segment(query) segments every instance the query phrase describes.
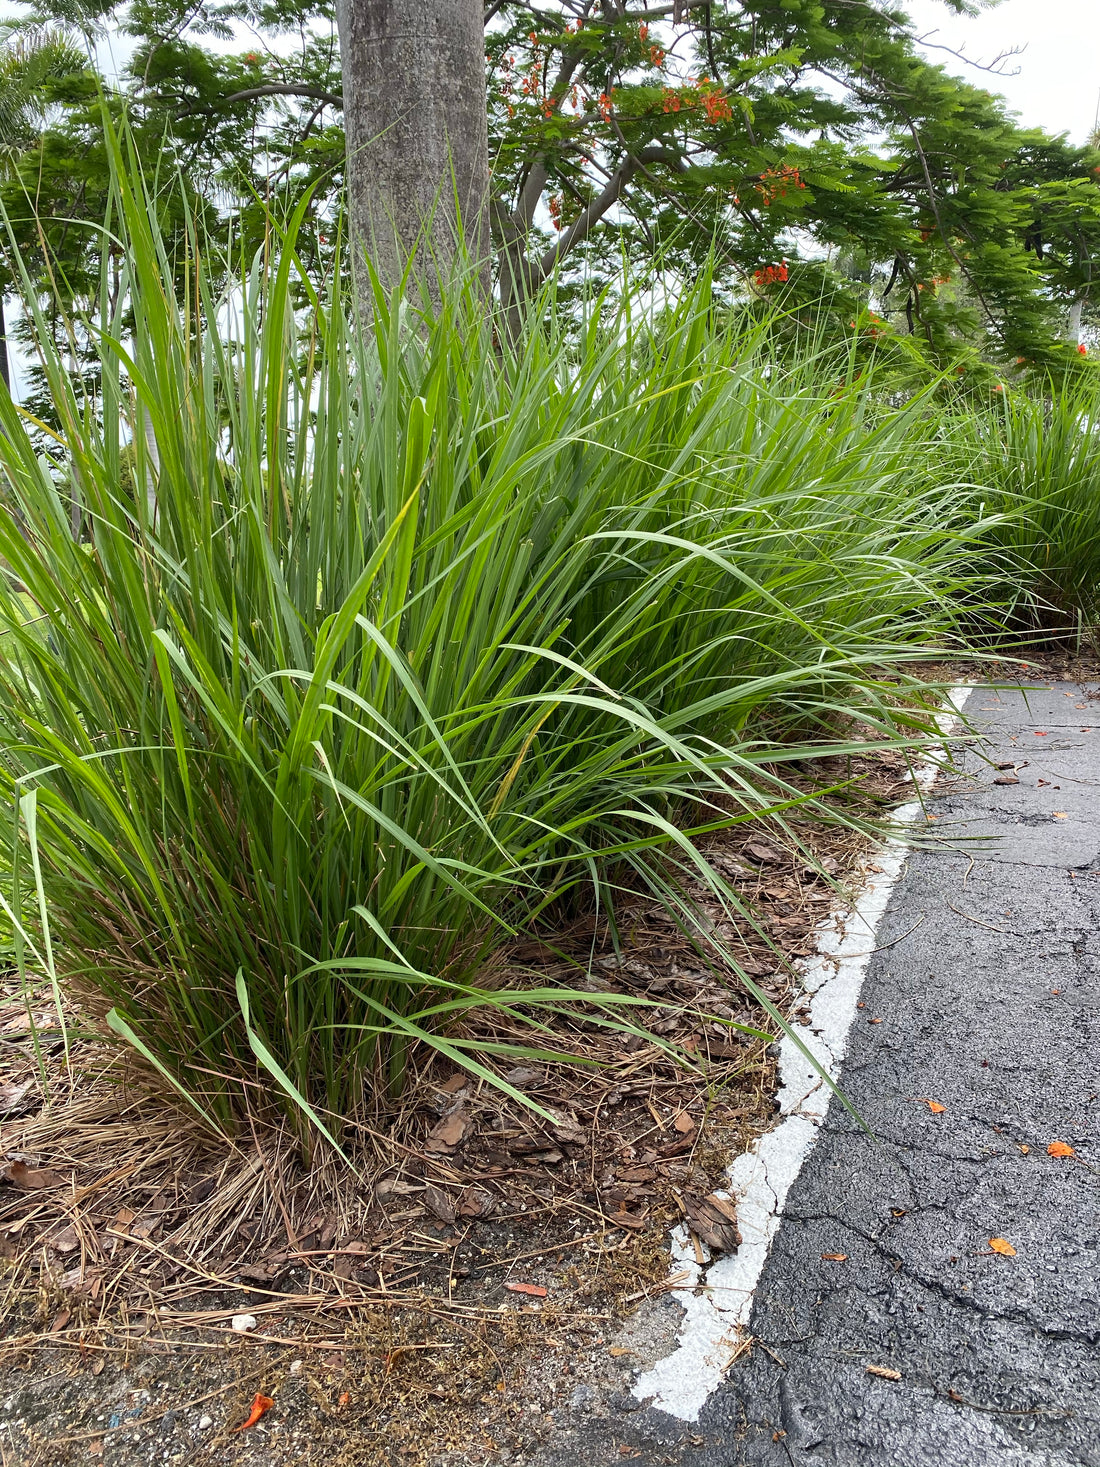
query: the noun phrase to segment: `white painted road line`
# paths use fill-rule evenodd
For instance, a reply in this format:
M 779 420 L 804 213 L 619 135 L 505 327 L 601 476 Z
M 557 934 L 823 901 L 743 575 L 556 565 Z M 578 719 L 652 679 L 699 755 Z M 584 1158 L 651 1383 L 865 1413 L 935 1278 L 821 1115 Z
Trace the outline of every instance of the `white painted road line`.
M 736 1157 L 728 1171 L 725 1193 L 736 1200 L 742 1243 L 735 1253 L 700 1266 L 686 1228 L 678 1227 L 672 1234 L 672 1273 L 682 1275 L 676 1293 L 685 1313 L 676 1349 L 637 1379 L 632 1394 L 680 1420 L 695 1421 L 710 1394 L 718 1387 L 741 1343 L 751 1315 L 753 1298 L 790 1189 L 813 1145 L 828 1108 L 831 1091 L 818 1071 L 789 1037 L 782 1036 L 779 1059 L 779 1111 L 783 1119 L 748 1152 Z M 839 1074 L 877 930 L 910 848 L 906 831 L 921 810 L 919 800 L 895 810 L 891 820 L 900 833 L 888 839 L 876 860 L 881 869 L 864 887 L 852 909 L 832 914 L 819 932 L 816 955 L 801 967 L 803 986 L 811 995 L 809 1023 L 800 1037 L 821 1068 L 834 1082 Z M 948 736 L 973 689 L 954 688 L 938 721 L 940 734 Z M 947 752 L 941 745 L 912 775 L 922 794 L 933 785 Z

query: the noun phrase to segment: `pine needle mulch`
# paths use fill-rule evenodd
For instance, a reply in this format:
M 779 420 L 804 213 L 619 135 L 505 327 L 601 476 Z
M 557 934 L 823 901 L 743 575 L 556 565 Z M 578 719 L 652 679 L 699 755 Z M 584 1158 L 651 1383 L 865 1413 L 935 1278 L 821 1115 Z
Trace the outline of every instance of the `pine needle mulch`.
M 774 1035 L 775 1024 L 737 976 L 706 962 L 668 919 L 639 897 L 620 912 L 620 946 L 593 920 L 504 954 L 517 970 L 575 984 L 574 960 L 589 963 L 595 985 L 649 998 L 651 1042 L 562 1017 L 550 1041 L 564 1063 L 521 1067 L 508 1077 L 554 1118 L 546 1120 L 435 1058 L 413 1075 L 400 1102 L 381 1104 L 353 1136 L 357 1182 L 329 1158 L 306 1172 L 288 1139 L 272 1132 L 216 1141 L 161 1096 L 151 1096 L 76 1013 L 65 1013 L 69 1054 L 49 994 L 0 993 L 0 1244 L 5 1290 L 0 1353 L 0 1463 L 149 1462 L 471 1463 L 501 1459 L 553 1420 L 531 1396 L 536 1377 L 550 1399 L 578 1356 L 600 1350 L 623 1315 L 669 1289 L 668 1229 L 686 1221 L 699 1259 L 732 1243 L 708 1204 L 730 1161 L 773 1122 L 775 1067 L 768 1038 L 750 1039 L 720 1021 L 732 1020 Z M 718 837 L 707 855 L 757 912 L 756 923 L 720 933 L 754 984 L 795 1024 L 803 1017 L 791 963 L 812 951 L 815 931 L 866 855 L 866 843 L 839 825 L 799 828 L 802 852 L 741 828 Z M 874 797 L 886 804 L 904 791 L 905 757 L 878 754 L 861 768 L 818 769 L 817 779 L 874 772 Z M 257 1395 L 276 1404 L 241 1431 Z M 685 1066 L 664 1045 L 670 1041 L 695 1062 Z M 511 1037 L 491 1018 L 485 1038 Z M 581 1068 L 563 1061 L 570 1053 L 594 1062 Z

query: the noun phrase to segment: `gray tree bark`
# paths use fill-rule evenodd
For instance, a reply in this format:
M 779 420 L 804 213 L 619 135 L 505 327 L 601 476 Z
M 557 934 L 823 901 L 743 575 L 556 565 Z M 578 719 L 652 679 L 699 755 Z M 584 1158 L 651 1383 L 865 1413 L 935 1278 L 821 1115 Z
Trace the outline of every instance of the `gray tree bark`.
M 482 0 L 338 0 L 337 14 L 341 48 L 349 210 L 355 249 L 367 252 L 387 290 L 397 287 L 409 258 L 416 253 L 415 271 L 433 294 L 441 272 L 445 277 L 462 239 L 486 286 L 489 278 L 487 108 Z
M 1070 304 L 1067 326 L 1067 340 L 1074 345 L 1079 345 L 1081 338 L 1082 323 L 1084 302 L 1083 298 L 1079 297 Z

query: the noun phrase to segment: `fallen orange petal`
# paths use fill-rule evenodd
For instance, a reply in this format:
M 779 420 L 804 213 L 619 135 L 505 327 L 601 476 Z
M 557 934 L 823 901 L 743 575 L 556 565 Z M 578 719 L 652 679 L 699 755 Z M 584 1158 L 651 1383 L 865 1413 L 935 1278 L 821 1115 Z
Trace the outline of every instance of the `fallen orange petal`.
M 233 1430 L 237 1432 L 243 1431 L 255 1425 L 267 1411 L 273 1407 L 274 1403 L 273 1399 L 257 1392 L 254 1398 L 248 1418 Z
M 927 1105 L 930 1111 L 935 1114 L 945 1113 L 947 1107 L 936 1101 L 928 1098 L 920 1097 L 919 1102 Z
M 547 1297 L 548 1293 L 546 1288 L 529 1283 L 505 1282 L 504 1287 L 513 1292 L 541 1298 Z
M 1016 1256 L 1017 1251 L 1009 1241 L 1003 1238 L 991 1238 L 989 1241 L 990 1248 L 995 1252 L 1006 1257 L 1012 1257 Z
M 821 1255 L 823 1261 L 835 1261 L 839 1262 L 848 1261 L 848 1255 L 841 1253 L 825 1253 Z
M 1061 1141 L 1054 1141 L 1048 1146 L 1047 1151 L 1048 1155 L 1055 1157 L 1074 1157 L 1076 1153 L 1073 1147 Z

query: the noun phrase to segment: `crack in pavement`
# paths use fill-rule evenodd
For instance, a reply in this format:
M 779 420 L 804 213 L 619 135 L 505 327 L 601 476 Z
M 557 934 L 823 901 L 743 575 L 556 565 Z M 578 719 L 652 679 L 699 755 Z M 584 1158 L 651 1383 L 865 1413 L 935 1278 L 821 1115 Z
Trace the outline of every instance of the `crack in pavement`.
M 753 1205 L 742 1232 L 767 1256 L 754 1291 L 746 1294 L 735 1255 L 692 1275 L 703 1291 L 685 1305 L 715 1322 L 714 1331 L 686 1369 L 699 1408 L 677 1422 L 658 1396 L 628 1418 L 575 1423 L 548 1459 L 564 1467 L 637 1457 L 648 1467 L 1056 1467 L 1100 1467 L 1100 1170 L 1088 1159 L 1098 1139 L 1100 1042 L 1100 886 L 1100 754 L 1100 739 L 1081 743 L 1074 791 L 988 786 L 939 804 L 941 842 L 922 840 L 895 866 L 887 906 L 853 989 L 822 955 L 809 986 L 826 997 L 857 994 L 882 1027 L 855 1024 L 849 1032 L 812 1015 L 815 1052 L 838 1064 L 845 1096 L 876 1133 L 870 1138 L 803 1065 L 784 1085 L 785 1125 L 797 1124 L 806 1163 L 785 1168 L 768 1154 L 740 1164 L 754 1167 Z M 1054 690 L 1040 690 L 973 715 L 994 748 L 1021 743 L 1032 727 L 1054 728 Z M 1052 1139 L 1066 1139 L 1079 1153 L 1064 1162 L 1045 1154 Z M 982 850 L 960 848 L 959 832 L 983 827 Z M 1073 818 L 1056 821 L 1042 802 L 1070 805 Z M 761 1348 L 735 1350 L 738 1324 Z M 971 769 L 983 756 L 964 749 L 956 762 Z M 933 1097 L 945 1110 L 932 1116 L 918 1098 Z M 1012 1245 L 1009 1257 L 989 1246 L 1002 1237 Z M 730 1180 L 741 1210 L 747 1195 Z
M 1100 1325 L 1092 1332 L 1050 1327 L 1041 1323 L 1025 1310 L 1000 1310 L 987 1305 L 963 1287 L 953 1287 L 942 1279 L 925 1275 L 894 1252 L 884 1247 L 879 1236 L 858 1227 L 848 1218 L 833 1214 L 825 1213 L 797 1219 L 788 1214 L 791 1221 L 827 1221 L 838 1225 L 867 1244 L 870 1250 L 890 1266 L 892 1273 L 887 1279 L 900 1275 L 927 1292 L 936 1294 L 951 1305 L 974 1311 L 986 1319 L 995 1319 L 1019 1326 L 1046 1338 L 1077 1343 L 1090 1347 L 1100 1346 Z M 862 1278 L 855 1277 L 846 1281 L 828 1280 L 820 1291 L 815 1307 L 831 1294 L 857 1292 L 875 1293 L 876 1289 L 866 1286 Z M 929 1206 L 907 1212 L 907 1216 L 929 1212 L 940 1212 L 953 1216 L 948 1206 Z M 900 1223 L 903 1219 L 890 1220 Z

